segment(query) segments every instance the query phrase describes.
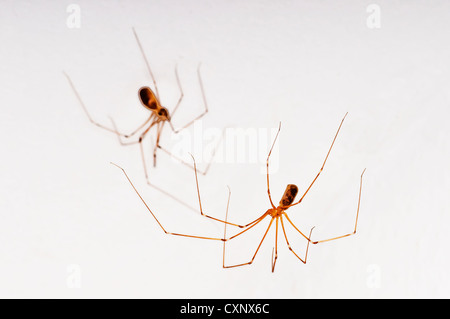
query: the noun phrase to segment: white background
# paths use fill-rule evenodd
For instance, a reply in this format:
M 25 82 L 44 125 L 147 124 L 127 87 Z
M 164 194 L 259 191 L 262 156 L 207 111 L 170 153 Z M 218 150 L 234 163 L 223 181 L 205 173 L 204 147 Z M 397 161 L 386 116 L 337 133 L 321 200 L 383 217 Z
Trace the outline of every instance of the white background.
M 69 1 L 0 1 L 0 145 L 0 297 L 29 297 L 249 298 L 450 298 L 449 217 L 449 163 L 450 4 L 446 1 L 376 1 L 380 14 L 380 28 L 370 28 L 370 1 L 162 1 L 76 1 L 80 8 L 80 28 L 67 27 Z M 94 118 L 107 126 L 111 115 L 121 130 L 130 132 L 148 115 L 137 100 L 137 88 L 152 84 L 132 32 L 134 26 L 139 35 L 158 82 L 162 103 L 172 109 L 179 95 L 173 70 L 177 64 L 186 97 L 173 121 L 178 127 L 203 111 L 195 68 L 200 64 L 210 112 L 201 121 L 204 130 L 229 127 L 268 131 L 283 123 L 274 160 L 280 165 L 271 176 L 271 190 L 276 204 L 288 183 L 296 183 L 302 194 L 317 173 L 343 115 L 349 112 L 324 170 L 302 204 L 288 210 L 289 216 L 305 234 L 314 225 L 313 240 L 352 232 L 356 210 L 360 175 L 366 167 L 357 235 L 342 240 L 311 246 L 306 266 L 289 251 L 281 232 L 278 239 L 279 257 L 274 274 L 270 271 L 274 232 L 269 233 L 252 265 L 222 270 L 222 243 L 165 235 L 112 161 L 124 167 L 158 218 L 169 231 L 222 237 L 224 226 L 201 217 L 146 185 L 138 146 L 121 147 L 115 136 L 90 124 L 61 71 L 69 73 Z M 251 221 L 270 208 L 263 163 L 213 163 L 207 176 L 199 176 L 203 207 L 208 214 L 224 219 L 228 184 L 232 191 L 229 219 L 238 223 Z M 197 205 L 193 171 L 159 153 L 157 167 L 149 170 L 154 182 L 192 205 Z M 227 264 L 249 261 L 264 233 L 266 221 L 227 245 Z M 288 235 L 294 249 L 303 255 L 307 243 L 291 227 Z M 167 146 L 175 141 L 167 128 L 160 143 Z M 270 148 L 270 139 L 265 139 L 263 154 Z M 146 138 L 146 147 L 151 147 L 151 138 Z

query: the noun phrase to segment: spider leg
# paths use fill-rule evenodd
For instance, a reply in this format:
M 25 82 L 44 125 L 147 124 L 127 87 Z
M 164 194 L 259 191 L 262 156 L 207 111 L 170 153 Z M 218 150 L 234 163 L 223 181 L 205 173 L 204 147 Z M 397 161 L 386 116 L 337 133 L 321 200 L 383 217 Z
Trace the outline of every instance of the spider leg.
M 145 54 L 142 46 L 138 36 L 134 28 L 134 26 L 132 29 L 138 45 L 141 53 L 143 57 L 149 73 L 154 85 L 156 96 L 159 101 L 160 101 L 159 94 L 155 78 L 151 69 L 149 63 Z
M 226 241 L 228 241 L 244 233 L 252 228 L 268 216 L 268 211 L 252 222 L 247 225 L 249 227 L 244 230 L 229 238 L 226 238 L 226 234 L 228 215 L 229 204 L 231 192 L 230 190 L 227 204 L 225 221 L 224 226 L 224 234 L 223 239 L 224 237 L 223 254 L 223 268 L 229 268 L 236 267 L 248 264 L 251 264 L 257 253 L 269 229 L 272 222 L 273 222 L 273 217 L 267 229 L 265 234 L 258 247 L 251 261 L 248 263 L 230 266 L 225 266 L 225 259 Z
M 157 123 L 155 120 L 140 136 L 138 141 L 136 142 L 139 144 L 141 156 L 142 161 L 144 170 L 145 177 L 147 181 L 148 184 L 150 184 L 149 179 L 146 162 L 144 152 L 143 146 L 142 142 L 144 138 L 148 132 L 155 123 Z
M 284 215 L 287 219 L 288 221 L 295 229 L 296 230 L 306 239 L 309 241 L 310 241 L 310 238 L 309 238 L 298 229 L 295 225 L 290 219 L 286 213 L 284 213 Z
M 143 164 L 145 177 L 148 185 L 167 196 L 173 199 L 179 203 L 193 211 L 198 212 L 198 209 L 195 208 L 183 201 L 178 198 L 167 191 L 156 185 L 150 181 L 148 172 L 146 159 L 144 154 L 144 150 L 142 142 L 145 135 L 152 126 L 157 123 L 158 125 L 157 134 L 157 139 L 153 153 L 154 157 L 154 164 L 156 164 L 156 152 L 159 141 L 159 137 L 161 133 L 163 122 L 160 124 L 162 122 L 156 123 L 156 119 L 151 125 L 140 137 L 137 143 L 139 143 L 142 162 Z
M 274 219 L 275 218 L 272 218 L 260 242 L 254 254 L 249 262 L 239 264 L 231 265 L 225 265 L 225 247 L 226 241 L 236 237 L 254 226 L 264 219 L 265 218 L 260 218 L 259 221 L 240 233 L 227 239 L 224 238 L 223 255 L 223 268 L 232 268 L 252 264 L 261 246 L 261 245 L 265 238 L 271 226 Z M 267 216 L 265 213 L 264 217 Z M 226 223 L 225 226 L 226 228 Z
M 278 257 L 277 252 L 277 247 L 278 229 L 278 222 L 279 218 L 277 215 L 276 220 L 276 226 L 275 243 L 275 257 L 273 256 L 274 252 L 274 248 L 272 251 L 272 272 L 274 272 L 276 262 Z
M 209 237 L 193 235 L 187 234 L 175 233 L 167 231 L 162 225 L 153 212 L 142 197 L 123 168 L 113 163 L 110 163 L 121 169 L 130 184 L 147 209 L 156 221 L 159 226 L 164 232 L 165 234 L 177 236 L 187 237 L 192 238 L 203 239 L 212 240 L 225 241 L 225 239 L 223 238 Z
M 269 159 L 276 141 L 278 137 L 281 127 L 281 123 L 280 121 L 278 130 L 273 143 L 269 152 L 266 162 L 267 172 L 266 177 L 267 175 L 267 190 L 269 198 L 271 204 L 274 209 L 276 208 L 274 204 L 273 203 L 271 196 L 269 184 Z
M 177 110 L 184 96 L 184 95 L 179 77 L 177 69 L 177 66 L 175 66 L 175 74 L 178 86 L 180 90 L 180 96 L 174 108 L 171 112 L 171 119 Z M 172 125 L 169 119 L 169 122 L 171 126 L 173 131 L 175 132 L 175 130 Z
M 320 243 L 334 240 L 350 236 L 356 234 L 358 218 L 359 213 L 361 196 L 362 186 L 363 177 L 365 170 L 366 169 L 364 169 L 361 175 L 360 180 L 360 184 L 357 209 L 355 224 L 353 233 L 350 233 L 343 235 L 331 238 L 312 242 L 313 244 L 317 244 Z
M 227 225 L 227 224 L 241 228 L 245 228 L 251 225 L 259 219 L 257 219 L 245 225 L 241 225 L 234 223 L 229 222 L 226 220 L 222 220 L 208 215 L 204 213 L 203 212 L 203 211 L 200 194 L 199 185 L 197 174 L 197 172 L 195 168 L 195 159 L 192 154 L 190 154 L 193 160 L 194 164 L 194 171 L 196 184 L 198 199 L 200 212 L 203 217 L 209 218 L 213 220 L 221 222 Z M 231 191 L 229 187 L 228 188 L 229 192 L 227 204 L 227 213 L 228 211 L 229 203 L 231 195 Z
M 178 133 L 182 130 L 188 127 L 194 123 L 197 120 L 203 117 L 208 111 L 208 106 L 205 94 L 202 80 L 200 72 L 200 68 L 201 64 L 199 64 L 197 70 L 198 78 L 201 91 L 204 105 L 204 109 L 205 108 L 203 112 L 192 120 L 180 128 L 175 130 L 174 129 L 174 133 Z M 180 87 L 181 89 L 181 84 Z
M 169 197 L 191 210 L 198 213 L 198 209 L 188 204 L 175 196 L 162 188 L 151 182 L 148 175 L 147 170 L 146 160 L 145 160 L 143 148 L 141 142 L 140 146 L 141 150 L 141 155 L 144 167 L 144 171 L 146 179 L 148 185 L 153 188 L 160 192 Z
M 132 141 L 124 142 L 121 138 L 121 137 L 128 138 L 132 137 L 134 135 L 146 125 L 149 121 L 153 119 L 154 115 L 153 112 L 148 119 L 130 134 L 123 134 L 119 133 L 117 134 L 119 142 L 122 146 L 124 146 L 136 144 L 141 142 L 142 136 L 137 140 L 136 141 Z M 114 120 L 111 117 L 110 119 L 115 130 L 117 131 L 117 127 Z M 154 120 L 150 125 L 150 127 L 145 130 L 145 135 L 156 122 Z
M 312 233 L 312 230 L 315 228 L 313 227 L 311 228 L 308 240 L 308 242 L 305 255 L 304 260 L 300 257 L 297 254 L 292 248 L 289 242 L 286 234 L 282 216 L 280 216 L 281 226 L 282 224 L 282 230 L 287 244 L 290 251 L 301 261 L 305 264 L 306 264 L 309 246 L 310 242 L 310 238 Z M 300 233 L 304 236 L 301 232 Z M 285 215 L 286 217 L 288 216 L 286 215 Z M 297 229 L 295 226 L 294 227 Z M 292 222 L 291 223 L 292 225 Z
M 317 180 L 323 169 L 330 153 L 333 146 L 335 142 L 342 125 L 348 113 L 349 112 L 347 112 L 342 120 L 332 142 L 324 161 L 318 173 L 311 183 L 310 185 L 302 196 L 299 200 L 299 201 L 288 206 L 286 208 L 294 206 L 300 203 L 309 191 L 315 182 Z
M 113 133 L 119 136 L 123 135 L 116 130 L 116 129 L 108 127 L 97 122 L 93 119 L 83 101 L 71 79 L 68 74 L 63 71 L 63 73 L 67 79 L 77 99 L 86 115 L 91 123 L 98 127 Z
M 221 142 L 222 142 L 225 131 L 225 129 L 224 129 L 220 138 L 214 148 L 212 154 L 212 156 L 203 171 L 198 169 L 196 166 L 191 164 L 176 156 L 169 151 L 167 149 L 160 145 L 158 145 L 158 149 L 159 148 L 174 159 L 178 161 L 184 165 L 194 170 L 203 175 L 206 175 L 209 170 L 211 165 L 215 158 L 216 152 Z
M 197 120 L 204 116 L 208 111 L 208 107 L 205 94 L 203 85 L 200 73 L 200 68 L 201 64 L 199 64 L 197 71 L 200 86 L 205 109 L 205 111 L 179 129 L 175 129 L 172 123 L 172 118 L 179 106 L 184 96 L 176 65 L 175 69 L 175 73 L 178 86 L 180 90 L 180 96 L 177 103 L 172 112 L 168 122 L 173 132 L 177 134 L 182 130 L 190 126 Z M 213 151 L 211 160 L 208 163 L 206 167 L 203 171 L 196 170 L 203 175 L 206 175 L 216 154 L 216 150 L 222 139 L 225 131 L 224 129 L 221 137 Z M 162 150 L 170 156 L 188 167 L 193 169 L 192 165 L 179 158 L 163 147 L 157 142 L 157 147 Z
M 156 167 L 156 153 L 159 146 L 159 142 L 162 131 L 165 121 L 160 121 L 162 122 L 158 122 L 157 127 L 157 133 L 156 142 L 153 151 L 153 166 Z
M 148 131 L 156 122 L 156 121 L 151 124 L 149 128 L 141 134 L 140 138 L 136 141 L 131 142 L 127 144 L 126 145 L 138 143 L 140 148 L 141 157 L 143 165 L 145 177 L 148 185 L 153 188 L 181 204 L 187 208 L 195 212 L 198 212 L 198 209 L 195 208 L 183 201 L 178 198 L 167 191 L 158 186 L 150 181 L 148 172 L 146 159 L 144 153 L 143 143 L 142 143 L 144 138 Z

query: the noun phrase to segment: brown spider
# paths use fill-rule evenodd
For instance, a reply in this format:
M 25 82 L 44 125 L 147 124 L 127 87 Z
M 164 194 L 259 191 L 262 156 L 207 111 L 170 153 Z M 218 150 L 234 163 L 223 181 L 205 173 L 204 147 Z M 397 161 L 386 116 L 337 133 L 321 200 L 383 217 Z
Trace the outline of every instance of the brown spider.
M 141 87 L 138 91 L 138 95 L 140 102 L 150 113 L 147 119 L 133 131 L 129 134 L 124 134 L 119 132 L 112 118 L 110 118 L 113 126 L 112 128 L 99 123 L 93 119 L 68 74 L 63 72 L 67 79 L 73 91 L 89 120 L 93 124 L 100 128 L 113 133 L 117 135 L 121 145 L 128 145 L 139 144 L 142 162 L 147 183 L 161 192 L 183 204 L 193 210 L 193 208 L 168 192 L 150 182 L 146 161 L 144 153 L 143 142 L 150 130 L 155 126 L 156 141 L 153 150 L 153 166 L 156 167 L 157 150 L 160 149 L 183 164 L 193 169 L 192 165 L 179 158 L 160 145 L 160 138 L 165 124 L 168 123 L 170 127 L 175 134 L 188 127 L 201 118 L 208 112 L 208 107 L 200 73 L 200 63 L 197 69 L 197 73 L 203 101 L 204 105 L 204 111 L 193 119 L 180 128 L 175 129 L 171 121 L 181 102 L 184 96 L 178 74 L 177 68 L 175 68 L 175 74 L 180 93 L 177 103 L 171 112 L 161 104 L 157 84 L 138 36 L 134 28 L 133 32 L 151 78 L 154 86 L 154 92 L 150 87 L 146 86 Z M 202 172 L 196 168 L 195 169 L 205 176 L 212 162 L 212 158 Z M 139 132 L 141 132 L 137 140 L 124 142 L 122 138 L 128 139 L 136 135 Z M 212 155 L 214 156 L 215 150 Z
M 318 173 L 300 199 L 296 203 L 294 200 L 298 192 L 298 186 L 291 184 L 287 185 L 286 189 L 282 197 L 278 206 L 275 206 L 272 201 L 269 184 L 269 159 L 281 128 L 281 123 L 268 155 L 266 163 L 267 169 L 267 190 L 270 202 L 272 207 L 259 217 L 248 224 L 242 225 L 232 223 L 228 221 L 228 211 L 231 194 L 230 188 L 229 191 L 225 220 L 220 219 L 204 214 L 201 202 L 196 166 L 194 156 L 193 161 L 197 190 L 200 211 L 201 215 L 216 221 L 224 223 L 224 234 L 223 238 L 202 236 L 170 232 L 164 228 L 148 205 L 140 194 L 123 168 L 113 163 L 111 163 L 121 169 L 134 190 L 165 234 L 192 238 L 212 240 L 223 241 L 223 268 L 232 268 L 252 264 L 266 236 L 274 221 L 276 226 L 275 245 L 275 257 L 272 256 L 272 272 L 274 272 L 275 266 L 277 260 L 278 230 L 278 222 L 280 222 L 287 246 L 292 253 L 302 262 L 306 263 L 309 246 L 310 243 L 315 244 L 334 240 L 350 236 L 356 233 L 360 205 L 362 186 L 362 180 L 365 168 L 361 175 L 357 210 L 354 231 L 343 235 L 322 240 L 312 241 L 311 236 L 314 227 L 310 229 L 309 237 L 302 233 L 289 218 L 286 212 L 287 209 L 300 203 L 309 191 L 319 176 L 323 169 L 345 118 L 347 113 L 342 120 L 322 165 Z M 243 234 L 258 224 L 270 215 L 271 220 L 254 254 L 249 262 L 232 265 L 225 265 L 225 252 L 226 242 Z M 285 218 L 294 228 L 299 233 L 308 241 L 304 259 L 301 258 L 292 248 L 288 240 L 285 230 L 283 218 Z M 228 238 L 226 236 L 227 225 L 230 225 L 241 228 L 245 228 L 244 230 Z

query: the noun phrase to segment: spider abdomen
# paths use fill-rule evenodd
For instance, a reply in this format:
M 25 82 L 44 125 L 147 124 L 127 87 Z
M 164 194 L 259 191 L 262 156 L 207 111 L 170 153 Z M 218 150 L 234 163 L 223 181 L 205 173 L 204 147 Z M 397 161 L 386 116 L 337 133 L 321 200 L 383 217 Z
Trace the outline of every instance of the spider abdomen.
M 285 206 L 289 206 L 294 200 L 298 192 L 298 188 L 296 185 L 292 184 L 288 184 L 281 200 L 280 201 L 280 206 L 284 207 Z
M 159 103 L 159 102 L 156 97 L 152 90 L 148 87 L 141 87 L 138 92 L 140 100 L 143 106 L 150 110 L 155 110 L 160 108 Z

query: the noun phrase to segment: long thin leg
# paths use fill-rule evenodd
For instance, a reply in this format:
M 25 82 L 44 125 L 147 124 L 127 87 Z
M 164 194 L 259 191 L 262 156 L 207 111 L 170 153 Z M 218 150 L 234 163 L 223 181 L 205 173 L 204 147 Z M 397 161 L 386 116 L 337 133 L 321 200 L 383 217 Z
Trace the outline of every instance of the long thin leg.
M 159 142 L 163 127 L 165 122 L 163 121 L 159 122 L 158 121 L 157 128 L 157 132 L 156 141 L 153 152 L 153 166 L 156 167 L 156 153 L 159 146 Z
M 309 191 L 321 173 L 324 167 L 329 155 L 337 137 L 343 123 L 348 113 L 349 112 L 347 112 L 341 122 L 330 147 L 323 163 L 323 164 L 315 178 L 314 178 L 312 182 L 305 192 L 299 200 L 299 201 L 288 206 L 286 207 L 289 207 L 294 206 L 300 203 Z
M 258 246 L 254 254 L 249 262 L 238 264 L 226 266 L 225 263 L 225 244 L 227 240 L 224 240 L 223 255 L 223 268 L 230 268 L 237 267 L 241 266 L 248 265 L 252 264 L 269 230 L 271 226 L 274 219 L 275 218 L 272 218 L 265 232 L 263 237 Z M 253 225 L 247 229 L 245 231 L 249 229 L 261 221 L 262 219 L 261 220 Z M 234 236 L 229 238 L 228 240 L 229 240 L 237 236 L 237 235 Z M 243 233 L 242 231 L 240 234 Z M 226 228 L 226 223 L 225 226 Z
M 142 133 L 138 141 L 140 149 L 141 154 L 141 158 L 143 163 L 145 177 L 147 181 L 148 185 L 150 183 L 148 174 L 146 162 L 144 152 L 143 146 L 142 142 L 145 135 L 149 130 L 152 127 L 150 126 L 147 130 Z M 151 124 L 153 125 L 155 122 Z
M 203 211 L 200 194 L 198 179 L 197 175 L 197 171 L 194 169 L 195 178 L 197 191 L 199 206 L 200 212 L 202 216 L 209 218 L 213 220 L 217 221 L 234 226 L 241 228 L 243 228 L 247 227 L 256 221 L 253 221 L 250 223 L 246 225 L 240 225 L 216 218 L 203 213 Z M 227 207 L 228 207 L 231 194 L 231 191 L 228 187 L 229 191 L 229 195 L 228 198 Z M 192 158 L 194 163 L 194 168 L 195 166 L 195 159 L 192 154 L 190 154 Z
M 122 133 L 117 134 L 119 142 L 122 146 L 126 146 L 136 144 L 141 142 L 142 138 L 142 133 L 139 139 L 134 141 L 129 141 L 125 142 L 121 139 L 122 137 L 126 138 L 130 138 L 134 135 L 140 130 L 150 121 L 154 118 L 154 114 L 152 114 L 147 120 L 134 131 L 130 134 L 126 135 L 127 134 L 120 134 Z M 157 121 L 153 121 L 150 125 L 145 131 L 145 132 L 144 136 L 153 126 L 156 122 Z M 117 131 L 117 127 L 113 119 L 111 117 L 110 119 L 115 130 Z
M 151 124 L 149 128 L 141 134 L 139 140 L 131 142 L 127 144 L 126 145 L 138 143 L 140 148 L 141 157 L 143 165 L 145 177 L 148 185 L 154 188 L 158 191 L 173 199 L 179 203 L 183 205 L 193 211 L 198 212 L 198 210 L 190 205 L 181 200 L 175 196 L 171 194 L 165 190 L 154 184 L 150 181 L 147 166 L 146 160 L 145 156 L 142 141 L 143 143 L 143 139 L 149 130 L 156 122 L 156 121 Z
M 134 185 L 131 180 L 128 176 L 125 170 L 121 167 L 113 163 L 110 163 L 121 169 L 125 176 L 136 193 L 143 203 L 147 209 L 151 214 L 165 234 L 194 238 L 212 240 L 226 241 L 224 240 L 226 239 L 222 238 L 208 237 L 184 234 L 168 232 L 162 225 L 159 221 L 155 215 L 151 210 Z
M 174 159 L 178 161 L 184 165 L 194 170 L 203 175 L 206 175 L 209 170 L 211 165 L 215 158 L 216 152 L 221 142 L 222 142 L 225 131 L 225 129 L 224 129 L 220 138 L 215 146 L 213 150 L 211 159 L 210 160 L 206 166 L 203 171 L 199 170 L 198 168 L 191 164 L 176 156 L 166 149 L 160 145 L 158 145 L 159 148 Z
M 273 254 L 274 250 L 272 250 L 272 272 L 274 272 L 275 267 L 278 256 L 277 253 L 277 247 L 278 229 L 278 223 L 279 217 L 276 217 L 276 226 L 275 243 L 275 257 L 274 259 Z
M 90 114 L 87 109 L 87 108 L 84 103 L 74 85 L 71 79 L 67 73 L 63 72 L 63 73 L 67 79 L 75 95 L 83 109 L 88 118 L 90 122 L 98 127 L 113 133 L 117 135 L 121 134 L 116 130 L 103 125 L 93 120 L 92 116 Z
M 174 130 L 174 133 L 177 133 L 193 124 L 194 122 L 204 116 L 208 111 L 208 107 L 204 90 L 203 84 L 200 73 L 200 68 L 201 64 L 198 65 L 197 71 L 200 87 L 204 104 L 205 109 L 202 113 L 186 124 L 180 128 Z
M 167 154 L 174 159 L 178 161 L 182 164 L 191 169 L 194 169 L 194 166 L 180 158 L 181 157 L 176 156 L 169 151 L 167 149 L 160 145 L 158 145 L 158 148 L 162 150 L 163 152 Z M 203 175 L 206 175 L 209 170 L 210 167 L 214 158 L 215 152 L 215 150 L 214 149 L 213 157 L 209 163 L 208 161 L 208 163 L 204 170 L 202 171 L 197 168 L 195 168 L 197 172 Z
M 250 223 L 246 225 L 245 224 L 246 229 L 230 237 L 225 239 L 225 241 L 228 241 L 236 237 L 237 237 L 246 232 L 255 226 L 264 219 L 268 216 L 267 213 L 265 213 Z M 226 231 L 226 225 L 229 223 L 225 223 L 225 233 Z M 224 220 L 227 221 L 227 220 L 228 219 Z
M 269 182 L 269 158 L 272 152 L 274 146 L 279 134 L 281 127 L 281 123 L 280 121 L 278 130 L 271 148 L 268 155 L 266 162 L 267 174 L 267 190 L 269 198 L 271 204 L 274 209 L 276 208 L 274 204 L 273 203 L 271 196 Z
M 157 99 L 160 101 L 161 101 L 160 99 L 158 90 L 155 78 L 150 67 L 149 63 L 145 54 L 142 46 L 138 36 L 134 28 L 134 26 L 132 29 L 134 34 L 140 50 L 143 57 L 148 70 L 151 78 L 153 82 Z
M 280 217 L 282 228 L 283 233 L 286 240 L 286 242 L 290 251 L 301 261 L 305 264 L 306 264 L 308 252 L 310 242 L 310 238 L 312 233 L 312 229 L 313 231 L 314 227 L 311 228 L 308 240 L 308 242 L 305 255 L 304 260 L 300 257 L 295 252 L 290 245 L 286 234 L 282 216 L 280 216 Z M 285 215 L 286 217 L 288 216 L 286 215 Z
M 171 198 L 193 211 L 198 213 L 198 209 L 195 208 L 186 203 L 175 196 L 171 194 L 165 190 L 154 184 L 150 181 L 147 169 L 147 166 L 142 143 L 142 139 L 139 143 L 140 145 L 141 158 L 143 163 L 145 177 L 148 185 L 153 188 Z
M 265 213 L 255 220 L 249 224 L 248 223 L 249 227 L 235 235 L 230 237 L 231 238 L 226 238 L 226 234 L 228 215 L 229 205 L 231 193 L 231 191 L 229 188 L 229 194 L 227 203 L 225 220 L 224 227 L 224 234 L 223 239 L 224 237 L 223 254 L 223 268 L 228 268 L 240 266 L 241 265 L 229 266 L 225 266 L 225 251 L 226 241 L 228 241 L 244 233 L 252 228 L 268 216 L 268 212 Z M 260 244 L 259 245 L 257 250 L 251 262 L 250 263 L 252 262 L 268 231 L 270 227 L 270 224 Z M 270 223 L 271 224 L 273 220 L 273 217 Z M 241 264 L 244 265 L 246 264 Z
M 188 204 L 171 194 L 165 190 L 148 181 L 147 180 L 147 184 L 151 187 L 155 188 L 158 191 L 171 198 L 179 203 L 183 205 L 189 209 L 195 212 L 198 212 L 198 209 Z
M 309 241 L 310 241 L 310 239 L 298 229 L 295 225 L 289 218 L 287 214 L 285 213 L 284 215 L 287 219 L 290 224 L 306 239 Z
M 327 239 L 318 241 L 314 241 L 311 243 L 315 244 L 330 241 L 346 237 L 356 234 L 358 218 L 359 213 L 361 196 L 362 186 L 362 182 L 364 173 L 366 169 L 364 169 L 361 175 L 360 180 L 360 184 L 358 202 L 357 211 L 354 229 L 355 230 L 351 233 L 350 233 L 340 236 Z
M 191 206 L 165 190 L 154 184 L 150 181 L 145 157 L 144 152 L 142 141 L 143 141 L 143 137 L 141 134 L 141 138 L 136 142 L 139 143 L 142 162 L 143 164 L 144 172 L 147 183 L 150 187 L 152 187 L 158 191 L 171 198 L 189 209 L 195 212 L 199 212 L 197 211 L 199 210 Z
M 208 108 L 206 98 L 200 73 L 200 63 L 197 70 L 197 71 L 203 99 L 205 107 L 205 111 L 194 119 L 179 129 L 175 130 L 171 121 L 181 102 L 184 96 L 184 95 L 176 66 L 175 71 L 176 78 L 180 91 L 180 96 L 178 101 L 174 109 L 172 110 L 170 119 L 168 121 L 171 128 L 174 133 L 177 134 L 182 130 L 193 124 L 197 120 L 203 116 L 208 112 Z M 203 175 L 206 175 L 210 167 L 215 156 L 216 150 L 221 141 L 223 137 L 224 133 L 223 132 L 221 138 L 218 142 L 216 147 L 214 148 L 211 160 L 203 171 L 196 170 Z M 158 143 L 157 146 L 166 153 L 173 158 L 185 165 L 193 169 L 192 165 L 186 162 L 173 154 L 163 147 Z
M 174 108 L 171 112 L 171 119 L 177 110 L 184 96 L 184 95 L 181 84 L 178 73 L 177 69 L 177 65 L 175 68 L 175 74 L 177 83 L 180 90 L 180 96 L 175 107 Z
M 121 137 L 127 138 L 131 138 L 133 136 L 154 118 L 154 114 L 152 113 L 146 120 L 146 121 L 139 126 L 133 131 L 129 134 L 124 134 L 122 133 L 118 134 L 119 140 L 119 142 L 123 145 L 128 145 L 133 144 L 139 142 L 137 141 L 129 143 L 124 143 L 121 139 Z M 111 117 L 110 119 L 111 121 L 115 130 L 118 131 L 115 122 Z

